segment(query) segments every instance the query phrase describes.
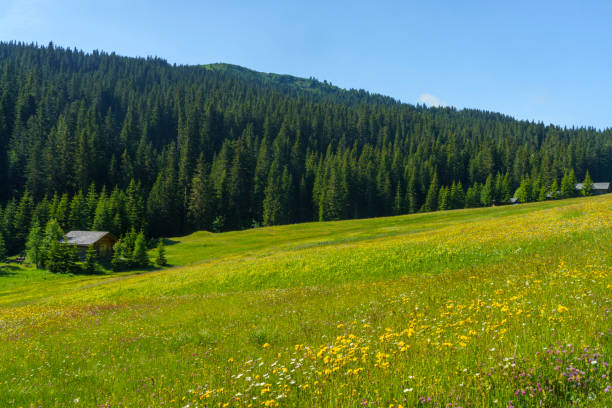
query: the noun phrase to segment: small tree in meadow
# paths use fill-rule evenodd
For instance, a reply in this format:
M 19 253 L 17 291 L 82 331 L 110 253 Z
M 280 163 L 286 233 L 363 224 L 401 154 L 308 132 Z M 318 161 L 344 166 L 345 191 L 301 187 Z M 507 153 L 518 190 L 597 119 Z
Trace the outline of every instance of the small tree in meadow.
M 156 253 L 156 264 L 160 266 L 163 266 L 167 265 L 167 260 L 165 256 L 165 248 L 164 244 L 163 239 L 160 239 L 157 246 Z
M 93 245 L 90 245 L 87 250 L 86 255 L 85 262 L 83 266 L 84 273 L 89 274 L 95 274 L 96 270 L 96 266 L 97 252 L 95 249 Z
M 135 243 L 131 261 L 132 265 L 139 267 L 146 267 L 149 265 L 150 261 L 147 254 L 146 244 L 146 240 L 143 232 L 140 232 L 137 237 Z

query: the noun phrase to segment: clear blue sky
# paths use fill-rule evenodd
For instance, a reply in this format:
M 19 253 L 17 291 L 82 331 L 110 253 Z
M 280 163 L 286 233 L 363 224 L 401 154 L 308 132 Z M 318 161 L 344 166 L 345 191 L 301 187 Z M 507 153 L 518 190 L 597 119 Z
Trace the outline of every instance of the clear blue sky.
M 158 56 L 176 64 L 231 63 L 262 71 L 325 79 L 343 88 L 362 88 L 394 97 L 408 103 L 422 101 L 502 112 L 518 118 L 570 126 L 612 127 L 612 1 L 590 1 L 335 1 L 123 0 L 0 0 L 0 40 L 16 40 L 74 47 L 88 51 L 99 49 L 129 56 Z

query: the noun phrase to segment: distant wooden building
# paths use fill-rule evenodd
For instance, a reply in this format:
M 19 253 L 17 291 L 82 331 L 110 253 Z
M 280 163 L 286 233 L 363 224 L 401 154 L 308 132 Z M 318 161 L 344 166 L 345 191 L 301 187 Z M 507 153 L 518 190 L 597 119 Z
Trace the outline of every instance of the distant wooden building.
M 594 182 L 592 188 L 592 194 L 594 195 L 605 194 L 610 192 L 610 183 L 608 182 Z M 583 183 L 577 183 L 576 186 L 576 190 L 581 191 L 583 188 Z
M 98 257 L 103 258 L 111 257 L 113 247 L 117 240 L 117 238 L 111 233 L 104 231 L 70 231 L 65 236 L 63 242 L 75 246 L 83 257 L 89 246 L 93 245 L 98 254 Z

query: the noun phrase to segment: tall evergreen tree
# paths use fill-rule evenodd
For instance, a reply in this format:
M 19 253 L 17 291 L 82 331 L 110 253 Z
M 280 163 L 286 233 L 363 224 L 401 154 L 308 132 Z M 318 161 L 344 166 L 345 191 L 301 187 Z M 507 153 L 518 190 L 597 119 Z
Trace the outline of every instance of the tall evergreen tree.
M 437 179 L 437 174 L 434 174 L 427 193 L 426 199 L 421 211 L 433 211 L 437 209 L 438 203 L 438 191 L 439 189 Z
M 449 209 L 449 204 L 450 198 L 449 200 L 450 193 L 449 188 L 443 185 L 440 189 L 438 196 L 438 210 L 445 210 Z
M 96 266 L 97 252 L 92 244 L 87 248 L 86 254 L 85 261 L 83 265 L 83 272 L 87 274 L 91 275 L 96 273 Z
M 593 183 L 590 177 L 588 170 L 587 169 L 584 180 L 582 184 L 581 195 L 586 196 L 588 196 L 592 195 L 593 191 Z
M 150 262 L 147 252 L 146 247 L 146 241 L 144 233 L 140 232 L 137 236 L 134 246 L 134 250 L 132 256 L 131 262 L 134 266 L 141 267 L 145 267 L 149 266 Z
M 564 198 L 574 197 L 576 194 L 576 180 L 574 171 L 573 169 L 565 173 L 562 179 L 561 184 L 561 197 Z
M 43 238 L 42 231 L 39 225 L 35 223 L 30 230 L 25 248 L 26 248 L 26 260 L 31 263 L 35 265 L 39 268 L 42 268 L 43 266 L 45 255 L 43 249 Z
M 165 266 L 167 265 L 167 261 L 165 253 L 165 248 L 163 239 L 158 239 L 158 244 L 156 250 L 156 256 L 155 263 L 160 266 Z

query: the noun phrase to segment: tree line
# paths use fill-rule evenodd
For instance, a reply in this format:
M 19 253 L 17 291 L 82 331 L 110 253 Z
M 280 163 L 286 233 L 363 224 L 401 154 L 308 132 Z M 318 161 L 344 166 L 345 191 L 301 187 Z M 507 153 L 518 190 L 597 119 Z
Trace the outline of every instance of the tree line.
M 570 178 L 609 181 L 612 174 L 612 131 L 587 128 L 566 128 L 513 119 L 503 115 L 481 111 L 413 106 L 360 90 L 343 90 L 316 80 L 264 75 L 232 66 L 176 66 L 158 58 L 128 58 L 97 51 L 90 54 L 60 47 L 0 42 L 0 186 L 2 234 L 8 254 L 23 250 L 32 225 L 44 226 L 52 218 L 64 229 L 103 229 L 122 237 L 133 229 L 154 237 L 179 235 L 202 229 L 217 231 L 318 220 L 349 219 L 507 203 L 511 196 L 525 202 L 575 193 L 561 187 Z

